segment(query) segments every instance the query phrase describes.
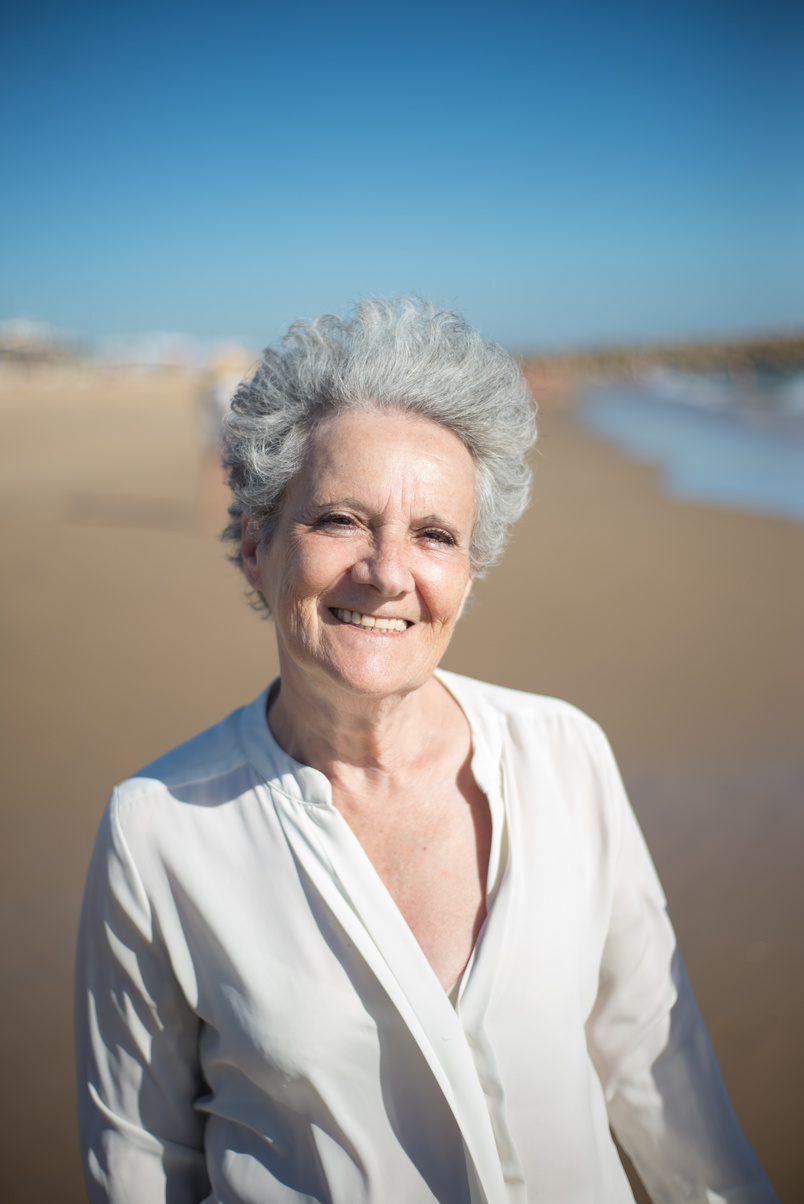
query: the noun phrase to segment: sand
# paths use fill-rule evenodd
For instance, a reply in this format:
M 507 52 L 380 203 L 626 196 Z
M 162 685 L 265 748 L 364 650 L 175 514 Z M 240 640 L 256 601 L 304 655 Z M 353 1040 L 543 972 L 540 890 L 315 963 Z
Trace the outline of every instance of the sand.
M 803 1071 L 804 960 L 801 941 L 804 768 L 804 526 L 666 500 L 654 469 L 632 463 L 578 426 L 568 405 L 543 414 L 534 503 L 503 563 L 483 582 L 445 660 L 446 667 L 510 685 L 566 698 L 594 714 L 610 735 L 662 877 L 689 970 L 741 1122 L 784 1201 L 798 1198 L 804 1181 L 797 1084 Z M 95 829 L 110 787 L 145 762 L 255 695 L 276 671 L 272 629 L 246 607 L 239 580 L 209 528 L 221 504 L 197 440 L 193 383 L 178 377 L 101 378 L 76 374 L 0 378 L 3 680 L 2 933 L 4 1202 L 84 1201 L 74 1119 L 71 1031 L 72 956 L 83 881 Z

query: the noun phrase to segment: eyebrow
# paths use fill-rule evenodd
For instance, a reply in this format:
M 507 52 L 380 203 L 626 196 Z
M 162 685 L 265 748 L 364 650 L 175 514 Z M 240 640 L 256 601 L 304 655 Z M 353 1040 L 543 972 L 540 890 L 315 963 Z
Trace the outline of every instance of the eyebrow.
M 456 530 L 455 525 L 449 520 L 436 514 L 431 514 L 422 517 L 418 521 L 418 525 L 426 526 L 433 525 L 442 527 L 452 532 Z
M 329 498 L 325 500 L 319 501 L 312 499 L 309 504 L 310 510 L 325 510 L 345 506 L 360 510 L 364 508 L 362 503 L 356 498 L 349 496 L 338 498 Z

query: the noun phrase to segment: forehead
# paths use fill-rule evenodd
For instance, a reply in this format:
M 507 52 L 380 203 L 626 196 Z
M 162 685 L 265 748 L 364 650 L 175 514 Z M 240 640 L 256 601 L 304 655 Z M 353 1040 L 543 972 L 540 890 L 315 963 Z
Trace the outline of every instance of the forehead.
M 476 485 L 476 470 L 471 454 L 452 431 L 426 418 L 391 410 L 368 409 L 329 416 L 317 424 L 311 435 L 307 456 L 300 475 L 308 490 L 328 489 L 347 482 L 355 487 L 383 493 L 411 495 L 422 490 L 474 500 Z

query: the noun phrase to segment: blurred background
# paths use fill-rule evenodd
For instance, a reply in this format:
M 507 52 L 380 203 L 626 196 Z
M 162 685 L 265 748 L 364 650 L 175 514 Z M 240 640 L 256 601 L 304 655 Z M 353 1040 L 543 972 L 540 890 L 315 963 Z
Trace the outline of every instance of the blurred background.
M 84 1201 L 75 1130 L 71 1033 L 72 957 L 84 875 L 101 809 L 114 782 L 255 695 L 276 671 L 272 630 L 245 606 L 242 586 L 217 540 L 227 500 L 214 455 L 218 405 L 265 344 L 275 341 L 294 318 L 343 310 L 364 294 L 422 293 L 453 308 L 517 353 L 542 411 L 533 502 L 502 565 L 483 582 L 448 654 L 447 667 L 520 688 L 562 696 L 591 712 L 609 732 L 665 886 L 680 942 L 739 1116 L 783 1201 L 800 1199 L 804 1180 L 799 1090 L 803 1061 L 804 642 L 804 9 L 792 0 L 557 3 L 270 4 L 31 2 L 0 17 L 0 159 L 4 166 L 0 340 L 3 706 L 2 899 L 3 1202 Z

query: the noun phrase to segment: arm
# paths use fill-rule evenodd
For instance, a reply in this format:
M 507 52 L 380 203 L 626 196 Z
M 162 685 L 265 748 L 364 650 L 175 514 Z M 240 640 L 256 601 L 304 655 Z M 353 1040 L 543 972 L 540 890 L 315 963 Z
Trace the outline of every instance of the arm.
M 656 1204 L 777 1204 L 775 1194 L 737 1122 L 704 1024 L 685 973 L 656 873 L 607 744 L 605 755 L 615 841 L 610 924 L 602 958 L 598 996 L 586 1027 L 590 1052 L 604 1088 L 612 1127 Z
M 80 927 L 76 980 L 76 1041 L 79 1123 L 87 1189 L 92 1204 L 197 1204 L 209 1192 L 203 1147 L 203 1122 L 192 1103 L 204 1090 L 197 1057 L 199 1021 L 180 988 L 160 938 L 143 884 L 132 858 L 120 823 L 115 791 L 103 819 L 90 866 Z

